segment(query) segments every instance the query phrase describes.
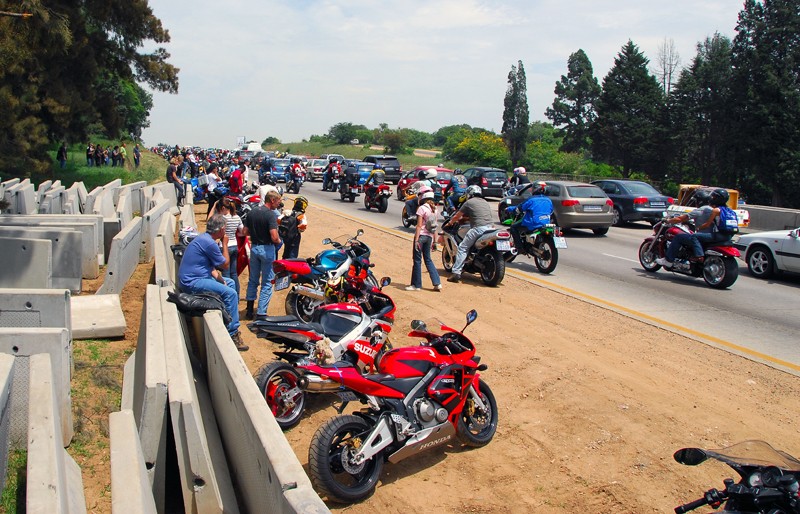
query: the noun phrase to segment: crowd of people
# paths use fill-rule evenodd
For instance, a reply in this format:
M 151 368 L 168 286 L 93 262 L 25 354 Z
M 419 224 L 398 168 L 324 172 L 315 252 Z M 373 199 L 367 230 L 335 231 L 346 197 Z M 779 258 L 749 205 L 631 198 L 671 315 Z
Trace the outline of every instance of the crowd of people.
M 113 167 L 124 167 L 129 166 L 128 151 L 125 143 L 123 142 L 118 145 L 113 145 L 104 146 L 100 144 L 96 144 L 89 142 L 86 147 L 85 151 L 86 165 L 92 167 L 108 166 Z M 141 151 L 138 144 L 134 144 L 133 152 L 133 166 L 138 168 L 141 161 Z M 66 160 L 66 145 L 62 145 L 64 156 L 64 163 Z M 61 148 L 56 158 L 61 164 Z

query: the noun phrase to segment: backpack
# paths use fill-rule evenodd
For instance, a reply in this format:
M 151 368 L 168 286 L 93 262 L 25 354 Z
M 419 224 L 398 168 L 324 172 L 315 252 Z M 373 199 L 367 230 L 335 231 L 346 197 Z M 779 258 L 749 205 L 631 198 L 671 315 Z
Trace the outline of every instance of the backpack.
M 278 229 L 280 237 L 285 241 L 294 241 L 299 237 L 300 233 L 298 227 L 298 221 L 297 217 L 299 213 L 293 211 L 292 213 L 283 217 L 280 222 Z
M 736 213 L 728 207 L 723 205 L 719 207 L 719 215 L 717 221 L 717 229 L 719 233 L 728 235 L 738 233 L 738 219 Z

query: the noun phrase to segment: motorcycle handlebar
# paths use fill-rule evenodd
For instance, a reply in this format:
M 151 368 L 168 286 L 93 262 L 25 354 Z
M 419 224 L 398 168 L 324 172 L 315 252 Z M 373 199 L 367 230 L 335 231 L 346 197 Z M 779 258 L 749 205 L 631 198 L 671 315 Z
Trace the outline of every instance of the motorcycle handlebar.
M 700 507 L 709 504 L 705 497 L 700 499 L 696 500 L 680 506 L 676 507 L 674 510 L 676 514 L 683 514 L 690 511 L 694 510 Z

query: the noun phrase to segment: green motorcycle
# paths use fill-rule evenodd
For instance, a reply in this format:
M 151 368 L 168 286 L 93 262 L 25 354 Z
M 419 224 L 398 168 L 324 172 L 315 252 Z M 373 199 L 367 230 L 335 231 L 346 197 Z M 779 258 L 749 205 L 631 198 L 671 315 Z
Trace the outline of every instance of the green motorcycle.
M 517 248 L 517 255 L 521 254 L 533 258 L 537 268 L 541 273 L 548 274 L 552 273 L 556 267 L 558 262 L 558 249 L 566 249 L 567 245 L 566 240 L 563 236 L 561 228 L 553 224 L 548 224 L 531 231 L 526 229 L 521 234 L 522 246 Z M 503 220 L 501 224 L 509 226 L 522 219 L 523 213 L 519 211 L 516 216 Z

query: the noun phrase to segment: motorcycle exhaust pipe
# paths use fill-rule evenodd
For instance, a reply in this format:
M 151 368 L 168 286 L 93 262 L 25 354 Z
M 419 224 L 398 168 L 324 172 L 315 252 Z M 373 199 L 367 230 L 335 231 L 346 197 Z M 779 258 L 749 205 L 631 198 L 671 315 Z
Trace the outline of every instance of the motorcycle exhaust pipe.
M 337 392 L 341 387 L 341 383 L 329 379 L 323 378 L 317 375 L 305 375 L 299 378 L 298 384 L 300 388 L 306 391 L 314 393 Z
M 294 285 L 294 292 L 300 295 L 306 296 L 319 301 L 325 301 L 324 293 L 320 290 L 315 288 L 311 288 L 303 285 Z

